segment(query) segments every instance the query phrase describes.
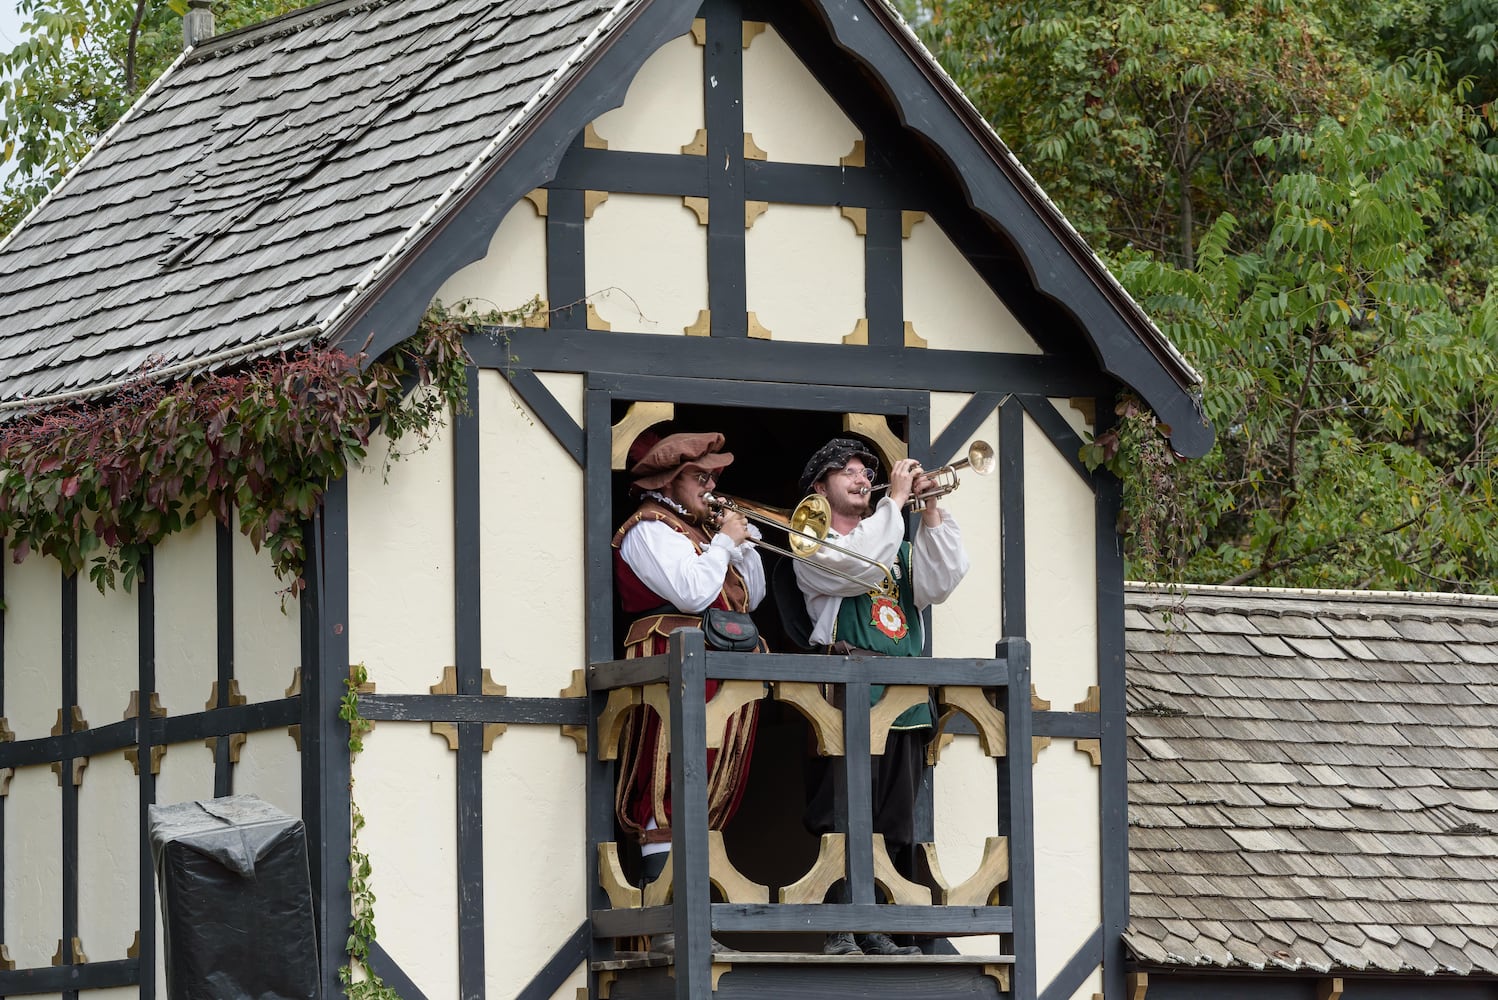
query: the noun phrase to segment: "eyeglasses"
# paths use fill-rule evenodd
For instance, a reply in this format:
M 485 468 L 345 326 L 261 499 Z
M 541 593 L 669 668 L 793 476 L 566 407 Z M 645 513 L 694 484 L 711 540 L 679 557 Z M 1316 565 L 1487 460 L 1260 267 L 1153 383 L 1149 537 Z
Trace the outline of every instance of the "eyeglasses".
M 707 472 L 698 472 L 694 477 L 697 483 L 702 486 L 706 486 L 711 483 L 716 484 L 717 480 L 717 476 L 713 473 Z
M 876 475 L 875 470 L 866 467 L 857 469 L 845 468 L 836 471 L 839 474 L 855 478 L 861 477 L 869 482 L 873 482 Z

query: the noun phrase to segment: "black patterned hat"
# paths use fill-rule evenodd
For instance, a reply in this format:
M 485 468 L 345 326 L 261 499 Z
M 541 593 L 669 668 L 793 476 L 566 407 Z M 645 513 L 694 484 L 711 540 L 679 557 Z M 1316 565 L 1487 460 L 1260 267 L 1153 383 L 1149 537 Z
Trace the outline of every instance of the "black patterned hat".
M 866 467 L 877 472 L 880 467 L 879 461 L 866 444 L 856 439 L 848 438 L 834 438 L 821 447 L 807 462 L 800 480 L 800 489 L 803 494 L 810 493 L 814 485 L 829 472 L 843 469 L 853 457 L 860 458 Z

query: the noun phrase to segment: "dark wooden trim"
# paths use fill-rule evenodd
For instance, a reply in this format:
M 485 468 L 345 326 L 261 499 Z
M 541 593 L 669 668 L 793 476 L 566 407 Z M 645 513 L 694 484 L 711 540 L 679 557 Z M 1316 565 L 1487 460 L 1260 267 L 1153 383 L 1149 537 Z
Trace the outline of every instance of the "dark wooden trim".
M 865 288 L 865 315 L 868 321 L 868 343 L 876 347 L 898 349 L 904 346 L 902 214 L 900 208 L 868 208 L 866 212 L 866 233 L 864 238 Z
M 1001 555 L 1001 630 L 1004 635 L 1022 637 L 1027 635 L 1025 502 L 1024 410 L 1018 400 L 1011 398 L 1000 405 L 998 454 L 999 468 Z
M 843 689 L 844 755 L 833 759 L 832 764 L 836 778 L 835 815 L 838 830 L 846 834 L 847 891 L 839 902 L 855 905 L 875 905 L 872 838 L 871 751 L 870 720 L 870 688 L 868 680 L 849 681 Z
M 480 367 L 520 370 L 617 373 L 621 375 L 653 376 L 665 371 L 684 378 L 717 379 L 721 391 L 731 391 L 734 381 L 807 385 L 826 392 L 838 391 L 825 383 L 829 372 L 837 372 L 838 388 L 915 389 L 950 392 L 1004 391 L 1043 396 L 1092 396 L 1111 391 L 1108 378 L 1059 356 L 850 346 L 724 337 L 703 337 L 627 332 L 542 330 L 503 327 L 495 329 L 495 336 L 470 336 L 464 345 Z M 762 395 L 743 405 L 767 405 Z M 722 379 L 725 372 L 733 372 L 733 380 Z
M 967 455 L 958 453 L 958 448 L 979 429 L 997 407 L 1003 404 L 1008 397 L 998 392 L 976 392 L 943 430 L 930 449 L 929 461 L 940 467 Z
M 926 394 L 913 390 L 879 387 L 870 388 L 781 382 L 753 382 L 738 376 L 730 379 L 710 377 L 706 378 L 635 374 L 595 371 L 588 374 L 588 388 L 606 391 L 613 397 L 634 400 L 664 400 L 681 404 L 687 404 L 843 412 L 883 413 L 903 416 L 920 403 Z M 690 343 L 709 343 L 704 338 L 681 338 Z
M 360 696 L 360 711 L 366 718 L 379 721 L 421 722 L 492 723 L 531 725 L 583 725 L 587 723 L 588 707 L 586 698 L 557 698 L 461 695 L 393 695 L 369 694 Z
M 556 950 L 546 964 L 516 996 L 515 1000 L 550 1000 L 578 966 L 588 960 L 589 925 L 584 921 Z M 402 1000 L 414 1000 L 403 993 Z
M 126 720 L 97 728 L 66 732 L 62 735 L 42 737 L 30 740 L 0 743 L 0 767 L 17 767 L 48 763 L 63 762 L 70 758 L 87 757 L 127 747 L 136 742 L 136 720 Z
M 548 186 L 581 190 L 600 190 L 617 193 L 671 196 L 693 196 L 704 197 L 708 195 L 707 158 L 702 156 L 594 149 L 574 145 L 566 153 Z
M 10 997 L 34 994 L 59 993 L 76 996 L 78 990 L 133 986 L 140 981 L 141 963 L 139 959 L 124 959 L 120 960 L 43 967 L 10 971 L 0 970 L 0 996 Z
M 222 522 L 215 522 L 216 536 L 216 652 L 217 708 L 224 708 L 230 706 L 231 682 L 234 676 L 234 583 L 233 536 L 229 527 Z M 215 741 L 214 757 L 215 761 L 214 795 L 218 797 L 232 794 L 233 766 L 230 759 L 230 746 L 228 737 L 220 736 Z
M 1102 728 L 1099 713 L 1083 712 L 1060 712 L 1042 711 L 1032 713 L 1033 725 L 1033 735 L 1050 737 L 1060 739 L 1095 739 L 1100 737 Z
M 1015 916 L 1008 907 L 924 906 L 831 903 L 815 904 L 739 904 L 715 903 L 711 905 L 712 929 L 725 932 L 828 932 L 840 930 L 938 934 L 946 937 L 1011 933 Z M 638 909 L 598 910 L 592 914 L 594 935 L 621 936 L 662 932 L 671 926 L 669 905 Z
M 838 684 L 855 683 L 904 684 L 919 676 L 928 686 L 953 685 L 1000 687 L 1009 683 L 1010 671 L 1002 659 L 903 657 L 844 657 L 815 654 L 762 654 L 709 651 L 707 655 L 707 677 L 718 679 L 744 679 L 774 681 L 804 680 Z M 632 660 L 596 663 L 588 668 L 589 690 L 604 690 L 660 681 L 658 657 L 648 657 Z
M 426 996 L 409 977 L 399 963 L 384 950 L 377 940 L 369 941 L 369 968 L 394 990 L 402 1000 L 427 1000 Z M 336 998 L 327 998 L 327 1000 L 336 1000 Z
M 150 765 L 152 741 L 150 726 L 137 724 L 134 728 L 138 768 L 138 943 L 140 996 L 145 1000 L 156 996 L 156 884 L 149 832 L 149 811 L 156 799 L 155 778 Z M 137 609 L 137 685 L 140 712 L 149 716 L 152 693 L 156 690 L 155 637 L 154 548 L 147 548 L 142 557 L 141 573 L 136 581 Z
M 1011 642 L 1010 659 L 1011 684 L 1006 688 L 1007 755 L 1001 767 L 999 834 L 1009 838 L 1010 876 L 1000 900 L 1013 909 L 1012 951 L 1016 961 L 1010 996 L 1016 1000 L 1035 1000 L 1037 991 L 1035 902 L 1036 894 L 1033 783 L 1031 756 L 1031 728 L 1030 657 L 1028 643 Z
M 1053 977 L 1051 981 L 1041 993 L 1039 1000 L 1070 1000 L 1081 988 L 1083 984 L 1102 962 L 1104 929 L 1099 925 L 1067 962 Z
M 670 671 L 670 757 L 673 887 L 672 916 L 676 937 L 675 996 L 678 1000 L 697 1000 L 711 995 L 711 921 L 708 864 L 707 766 L 706 761 L 706 703 L 699 695 L 706 681 L 704 636 L 699 629 L 678 630 L 668 638 L 668 659 Z
M 481 520 L 482 514 L 480 429 L 482 416 L 478 388 L 478 369 L 471 365 L 466 369 L 468 409 L 453 416 L 454 630 L 457 689 L 463 696 L 482 697 L 481 562 Z M 456 875 L 459 888 L 457 922 L 459 997 L 463 1000 L 482 1000 L 485 988 L 484 848 L 483 839 L 483 724 L 463 722 L 458 725 L 456 808 Z M 579 199 L 578 228 L 581 242 L 581 203 Z
M 553 330 L 586 331 L 586 288 L 585 265 L 586 244 L 584 231 L 585 191 L 551 187 L 548 191 L 546 223 L 546 246 L 548 327 Z M 581 145 L 580 141 L 574 141 L 574 148 Z
M 586 655 L 589 663 L 609 660 L 614 654 L 612 555 L 609 543 L 612 535 L 611 484 L 611 402 L 607 393 L 589 389 L 585 394 L 585 521 Z M 600 883 L 596 844 L 614 841 L 615 763 L 600 757 L 597 721 L 607 702 L 609 693 L 589 685 L 587 720 L 588 751 L 585 755 L 585 812 L 586 834 L 583 845 L 589 913 L 605 912 L 611 904 Z M 613 937 L 594 928 L 588 943 L 588 978 L 590 998 L 599 996 L 599 978 L 593 963 L 612 959 L 615 953 Z
M 548 182 L 567 149 L 586 124 L 623 101 L 628 85 L 646 59 L 668 40 L 688 31 L 699 0 L 657 0 L 630 8 L 610 31 L 601 37 L 584 64 L 511 137 L 505 149 L 490 160 L 468 186 L 409 246 L 399 261 L 382 274 L 327 337 L 329 343 L 352 352 L 363 349 L 371 361 L 410 335 L 437 291 L 450 276 L 468 264 L 485 257 L 494 233 L 511 207 L 527 192 Z
M 344 948 L 350 916 L 349 876 L 350 826 L 348 728 L 338 715 L 349 667 L 349 615 L 348 482 L 345 477 L 331 483 L 307 533 L 309 557 L 304 572 L 308 585 L 301 595 L 303 651 L 303 671 L 300 720 L 302 739 L 302 815 L 308 838 L 323 997 L 341 996 L 337 970 L 345 963 Z
M 580 466 L 584 464 L 585 452 L 585 440 L 583 432 L 572 417 L 541 382 L 533 371 L 524 369 L 502 370 L 502 375 L 544 426 Z M 478 398 L 475 392 L 470 398 Z
M 235 733 L 246 733 L 279 728 L 298 724 L 304 704 L 294 697 L 149 720 L 148 724 L 154 743 L 173 744 L 229 735 Z
M 700 13 L 706 20 L 702 78 L 707 145 L 709 216 L 707 226 L 708 301 L 713 338 L 747 338 L 747 311 L 744 172 L 743 68 L 742 17 L 737 0 L 704 0 Z
M 1021 396 L 1020 401 L 1025 410 L 1071 468 L 1091 488 L 1093 484 L 1093 475 L 1082 462 L 1079 456 L 1084 443 L 1081 437 L 1047 398 Z
M 1101 884 L 1104 938 L 1103 955 L 1105 994 L 1123 993 L 1124 934 L 1129 922 L 1128 790 L 1127 759 L 1126 674 L 1122 540 L 1116 529 L 1122 505 L 1122 484 L 1104 469 L 1093 479 L 1096 485 L 1095 517 L 1097 592 L 1097 649 L 1100 696 L 1101 749 L 1100 788 Z M 1112 420 L 1111 410 L 1102 410 L 1103 401 L 1099 399 L 1100 431 Z
M 78 935 L 79 907 L 78 891 L 79 835 L 79 812 L 78 787 L 73 781 L 74 757 L 70 756 L 61 762 L 59 781 L 61 788 L 61 900 L 63 961 L 76 961 L 76 956 L 70 955 L 71 943 Z M 79 634 L 78 609 L 78 578 L 76 574 L 61 574 L 61 682 L 62 708 L 60 718 L 62 735 L 67 736 L 79 731 L 73 727 L 73 708 L 79 705 L 78 660 Z M 71 987 L 64 987 L 63 1000 L 76 1000 L 77 992 Z

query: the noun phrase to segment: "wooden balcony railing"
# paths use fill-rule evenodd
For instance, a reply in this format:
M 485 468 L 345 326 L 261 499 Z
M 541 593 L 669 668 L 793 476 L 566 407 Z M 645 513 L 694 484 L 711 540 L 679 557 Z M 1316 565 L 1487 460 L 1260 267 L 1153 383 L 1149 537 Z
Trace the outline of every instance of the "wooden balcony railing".
M 593 962 L 612 958 L 614 938 L 676 933 L 674 992 L 678 998 L 711 996 L 711 936 L 715 933 L 874 931 L 942 937 L 1001 935 L 1009 954 L 1029 954 L 1029 942 L 1014 941 L 1031 923 L 1015 920 L 1011 900 L 1033 900 L 1032 865 L 1010 865 L 1013 852 L 1029 857 L 1031 821 L 1029 645 L 1022 638 L 1001 641 L 994 659 L 962 659 L 730 653 L 706 650 L 700 630 L 674 632 L 666 655 L 593 664 L 587 675 L 592 717 L 589 823 L 593 853 Z M 795 707 L 809 721 L 823 755 L 835 759 L 837 832 L 824 835 L 816 863 L 772 901 L 769 889 L 738 873 L 723 850 L 722 835 L 707 828 L 706 749 L 720 745 L 725 722 L 743 703 L 766 695 Z M 891 722 L 908 706 L 922 701 L 935 689 L 939 725 L 977 732 L 983 752 L 995 759 L 1000 811 L 977 872 L 957 886 L 946 883 L 933 845 L 923 845 L 925 865 L 918 882 L 897 871 L 871 822 L 870 754 L 882 752 Z M 672 850 L 666 873 L 643 889 L 627 880 L 612 835 L 613 762 L 626 713 L 638 705 L 651 705 L 661 715 L 671 752 Z M 822 902 L 832 884 L 846 879 L 845 902 Z M 722 682 L 714 698 L 706 704 L 700 695 L 708 678 Z M 870 684 L 888 685 L 879 703 L 870 709 Z M 876 883 L 885 889 L 893 902 L 876 903 Z M 1008 965 L 993 973 L 1008 988 Z M 724 902 L 712 903 L 710 887 L 716 887 Z

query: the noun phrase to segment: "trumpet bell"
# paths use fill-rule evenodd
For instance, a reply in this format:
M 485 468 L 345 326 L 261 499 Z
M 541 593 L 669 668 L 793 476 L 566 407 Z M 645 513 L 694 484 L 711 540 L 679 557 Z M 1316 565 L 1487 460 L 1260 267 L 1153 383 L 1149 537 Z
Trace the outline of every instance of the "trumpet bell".
M 819 494 L 810 494 L 801 501 L 791 513 L 789 524 L 792 530 L 788 538 L 788 544 L 797 556 L 805 557 L 816 551 L 827 534 L 830 527 L 830 506 L 825 497 Z
M 994 448 L 985 441 L 977 440 L 968 449 L 968 465 L 975 474 L 982 475 L 989 475 L 996 466 L 996 456 Z

